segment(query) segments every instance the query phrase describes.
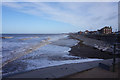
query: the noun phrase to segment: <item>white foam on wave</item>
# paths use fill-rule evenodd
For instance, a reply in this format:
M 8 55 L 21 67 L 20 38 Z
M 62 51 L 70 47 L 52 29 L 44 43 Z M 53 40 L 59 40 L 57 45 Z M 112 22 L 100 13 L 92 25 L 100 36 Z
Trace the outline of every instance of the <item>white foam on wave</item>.
M 55 36 L 46 36 L 39 38 L 35 39 L 35 40 L 33 43 L 34 38 L 33 40 L 29 39 L 31 40 L 27 39 L 29 40 L 25 40 L 21 42 L 11 42 L 3 41 L 3 56 L 2 54 L 3 58 L 3 62 L 2 60 L 3 64 L 5 63 L 5 64 L 9 62 L 7 61 L 11 61 L 16 60 L 14 58 L 18 59 L 16 57 L 18 57 L 19 59 L 19 54 L 20 56 L 21 57 L 20 53 L 21 55 L 22 53 L 24 57 L 24 52 L 25 54 L 27 49 L 30 50 L 34 50 L 34 47 L 36 49 L 40 47 L 44 46 L 52 42 L 53 41 L 55 41 L 68 36 L 64 35 L 59 35 Z M 22 39 L 20 38 L 24 39 L 25 38 L 25 39 L 30 37 L 20 37 L 21 38 L 17 37 L 16 39 Z M 31 41 L 31 43 L 28 42 Z M 40 43 L 37 42 L 41 41 L 40 42 Z M 29 50 L 28 52 L 30 52 Z
M 67 52 L 71 50 L 70 46 L 73 46 L 79 42 L 77 41 L 75 41 L 71 39 L 66 39 L 62 38 L 65 40 L 61 40 L 61 39 L 54 42 L 50 44 L 44 46 L 40 48 L 36 51 L 31 53 L 31 54 L 25 56 L 22 58 L 26 58 L 25 59 L 21 61 L 26 62 L 27 66 L 26 70 L 31 70 L 35 69 L 48 67 L 53 66 L 61 65 L 65 64 L 78 63 L 93 61 L 101 60 L 103 59 L 88 59 L 90 58 L 85 59 L 81 59 L 80 57 L 69 55 L 69 52 Z M 59 58 L 63 57 L 68 59 L 66 60 L 59 60 Z M 58 57 L 55 61 L 54 58 L 55 58 Z M 64 46 L 62 45 L 61 47 L 62 42 L 64 45 Z M 29 57 L 29 60 L 26 59 Z M 52 59 L 49 59 L 50 58 Z M 73 59 L 74 58 L 76 59 Z
M 68 35 L 59 35 L 50 37 L 49 36 L 50 40 L 48 40 L 52 42 L 55 41 L 59 41 L 57 40 L 62 39 L 68 37 Z
M 44 60 L 33 60 L 35 61 L 31 60 L 27 62 L 28 64 L 26 71 L 33 70 L 37 69 L 42 68 L 53 66 L 56 66 L 66 64 L 76 63 L 80 63 L 93 61 L 103 60 L 101 59 L 84 59 L 70 60 L 56 61 L 50 61 L 46 59 L 42 59 Z M 25 62 L 26 62 L 26 61 L 25 60 Z M 31 65 L 31 63 L 32 63 L 32 64 Z

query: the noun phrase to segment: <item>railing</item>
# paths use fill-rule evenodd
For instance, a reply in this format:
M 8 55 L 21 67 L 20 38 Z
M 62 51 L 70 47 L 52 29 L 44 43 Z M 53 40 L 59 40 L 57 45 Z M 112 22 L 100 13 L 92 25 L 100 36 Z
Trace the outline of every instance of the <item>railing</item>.
M 120 43 L 116 43 L 116 50 L 117 52 L 120 52 Z M 120 54 L 120 53 L 117 53 L 119 54 Z
M 116 58 L 116 54 L 120 55 L 120 43 L 115 43 L 114 45 L 114 49 L 113 54 L 114 52 L 113 57 L 113 72 L 115 72 L 115 66 Z

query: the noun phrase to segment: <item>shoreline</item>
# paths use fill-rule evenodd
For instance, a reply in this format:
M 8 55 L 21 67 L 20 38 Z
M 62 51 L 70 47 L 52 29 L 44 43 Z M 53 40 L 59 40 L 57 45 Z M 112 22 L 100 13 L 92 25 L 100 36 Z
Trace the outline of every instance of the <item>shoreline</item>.
M 77 45 L 71 47 L 71 50 L 69 52 L 69 54 L 74 56 L 78 56 L 82 58 L 98 58 L 98 59 L 110 59 L 113 58 L 112 52 L 103 51 L 98 49 L 94 47 L 89 45 L 90 45 L 84 44 L 86 42 L 82 40 L 82 37 L 81 37 L 81 39 L 79 39 L 80 38 L 80 36 L 77 35 L 69 35 L 69 38 L 71 38 L 71 39 L 76 39 L 76 40 L 81 41 Z M 82 36 L 82 35 L 81 35 Z M 77 36 L 77 37 L 76 36 Z M 79 38 L 78 37 L 79 37 Z M 103 44 L 103 43 L 102 43 Z
M 101 52 L 102 53 L 101 51 L 95 48 L 91 47 L 91 46 L 86 45 L 83 43 L 83 40 L 78 39 L 80 42 L 77 45 L 71 47 L 71 50 L 70 51 L 68 51 L 70 55 L 73 55 L 73 56 L 78 56 L 82 58 L 98 58 L 98 59 L 109 59 L 114 56 L 111 55 L 110 58 L 105 58 L 109 56 L 105 56 L 104 58 L 102 55 L 101 57 L 98 57 L 100 55 L 94 56 L 95 54 L 92 53 L 89 53 L 91 51 L 92 52 L 95 51 L 95 52 Z M 84 53 L 86 54 L 80 53 L 81 50 L 85 51 Z M 50 67 L 56 67 L 56 66 L 50 66 Z M 82 62 L 82 63 L 86 63 L 86 62 Z M 82 48 L 82 49 L 79 49 L 79 48 Z M 103 52 L 106 55 L 105 52 Z M 65 65 L 68 65 L 68 64 L 65 64 Z M 61 65 L 58 65 L 58 66 L 61 66 Z M 25 73 L 28 73 L 25 71 Z M 21 73 L 21 74 L 24 74 L 24 73 Z M 73 63 L 74 65 L 75 63 Z M 37 70 L 35 70 L 36 72 Z M 90 50 L 90 51 L 87 51 Z M 103 55 L 103 54 L 100 54 Z M 93 56 L 91 57 L 91 56 Z M 75 38 L 74 38 L 75 39 Z M 77 53 L 77 54 L 76 53 Z M 79 53 L 80 53 L 80 54 Z M 92 55 L 91 54 L 92 54 Z M 102 57 L 102 58 L 101 58 Z M 71 64 L 72 64 L 72 63 Z M 79 64 L 79 63 L 78 63 Z M 64 64 L 63 64 L 64 65 Z M 68 67 L 69 68 L 69 67 Z M 41 68 L 40 69 L 41 69 Z M 38 69 L 39 70 L 39 69 Z M 34 71 L 34 70 L 33 70 Z M 29 71 L 28 71 L 29 72 Z M 31 72 L 31 71 L 30 71 Z M 16 75 L 17 75 L 17 74 Z

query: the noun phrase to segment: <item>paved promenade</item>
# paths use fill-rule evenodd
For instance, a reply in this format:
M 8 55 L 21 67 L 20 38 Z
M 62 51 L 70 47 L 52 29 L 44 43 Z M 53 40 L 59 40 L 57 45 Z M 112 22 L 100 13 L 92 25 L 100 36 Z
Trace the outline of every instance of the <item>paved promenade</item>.
M 89 62 L 79 63 L 72 64 L 68 64 L 57 66 L 50 67 L 44 68 L 39 69 L 31 71 L 18 74 L 10 76 L 8 77 L 11 78 L 60 78 L 70 75 L 83 71 L 97 67 L 98 67 L 99 63 L 103 63 L 108 65 L 112 65 L 112 59 L 108 59 L 108 60 L 93 61 Z M 116 63 L 120 62 L 120 59 L 116 59 Z

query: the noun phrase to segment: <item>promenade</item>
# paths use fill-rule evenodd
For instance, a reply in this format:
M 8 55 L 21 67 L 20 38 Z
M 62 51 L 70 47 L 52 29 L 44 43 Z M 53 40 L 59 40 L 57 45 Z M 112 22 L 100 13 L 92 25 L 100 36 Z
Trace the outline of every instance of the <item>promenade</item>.
M 99 63 L 103 63 L 110 66 L 112 65 L 112 59 L 106 59 L 108 60 L 103 60 L 95 61 L 80 63 L 72 64 L 68 64 L 56 66 L 44 68 L 39 69 L 27 72 L 21 73 L 14 75 L 9 76 L 9 78 L 64 78 L 65 77 L 76 73 L 81 72 L 94 68 L 98 67 Z M 120 62 L 120 59 L 117 58 L 116 61 L 116 63 Z

